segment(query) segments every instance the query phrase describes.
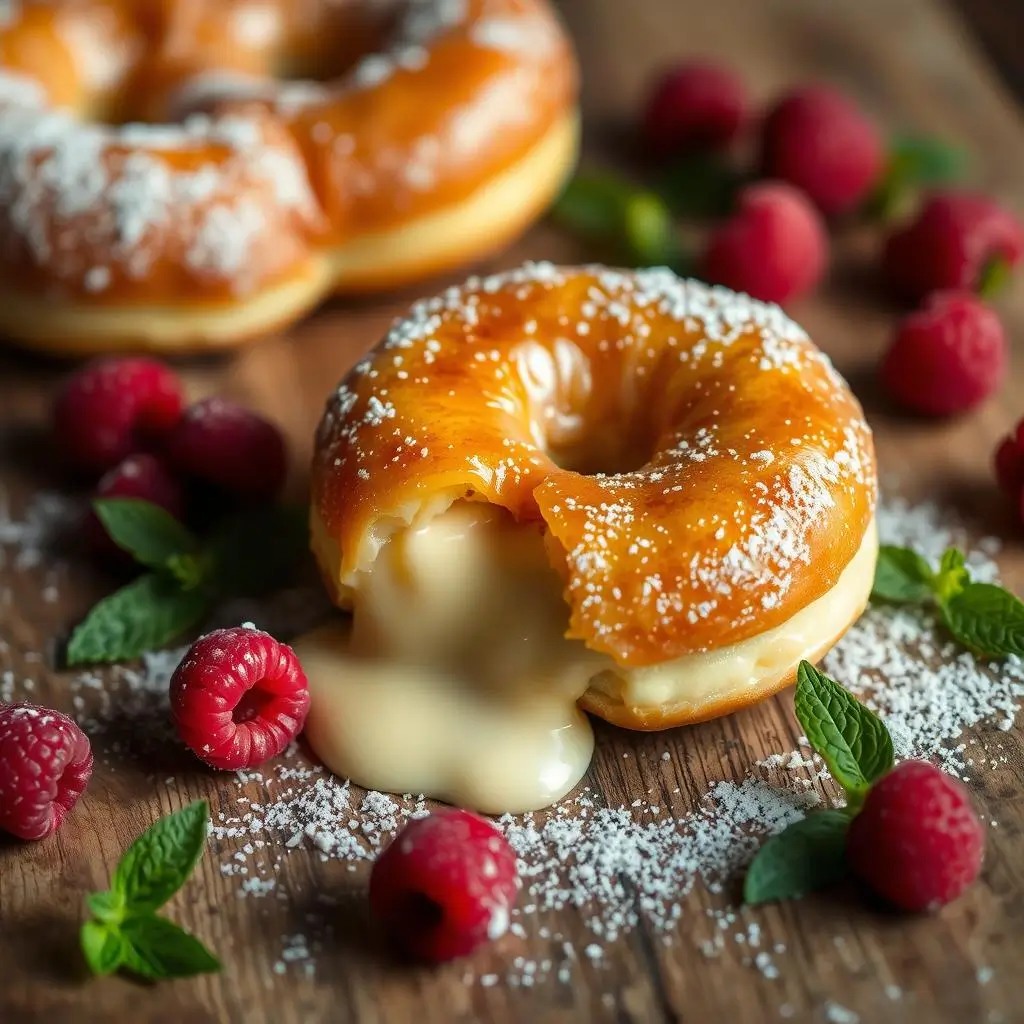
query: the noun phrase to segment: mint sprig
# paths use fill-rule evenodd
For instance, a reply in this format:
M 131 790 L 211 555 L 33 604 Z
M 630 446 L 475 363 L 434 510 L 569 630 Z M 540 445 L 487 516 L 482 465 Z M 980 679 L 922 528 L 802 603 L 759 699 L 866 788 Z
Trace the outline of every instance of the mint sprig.
M 228 520 L 206 541 L 201 540 L 159 506 L 139 499 L 104 499 L 93 503 L 97 514 L 113 540 L 150 571 L 99 602 L 73 632 L 67 651 L 68 664 L 103 663 L 138 658 L 144 651 L 162 647 L 198 624 L 218 601 L 231 596 L 250 596 L 285 580 L 309 547 L 305 510 L 271 506 Z
M 894 754 L 892 740 L 883 722 L 837 683 L 805 661 L 799 665 L 795 698 L 795 711 L 810 744 L 822 757 L 834 779 L 844 788 L 851 806 L 859 806 L 871 785 L 894 766 Z
M 949 548 L 942 555 L 935 571 L 920 554 L 908 548 L 884 546 L 880 549 L 872 594 L 874 599 L 892 603 L 930 605 L 935 607 L 941 620 L 956 640 L 979 655 L 996 658 L 1012 655 L 1024 656 L 1024 603 L 1016 595 L 995 584 L 974 582 L 966 565 L 964 555 L 959 549 Z
M 744 884 L 744 901 L 752 905 L 777 900 L 797 898 L 840 880 L 846 873 L 845 842 L 851 818 L 841 810 L 824 810 L 799 820 L 766 842 L 749 868 Z
M 858 812 L 871 786 L 894 766 L 893 742 L 884 722 L 836 682 L 805 660 L 798 666 L 795 699 L 796 714 L 813 749 L 822 757 L 836 781 L 845 789 L 847 808 L 818 811 L 792 824 L 764 844 L 749 867 L 744 886 L 744 901 L 750 904 L 796 898 L 842 879 L 846 874 L 845 842 L 850 822 Z
M 208 805 L 201 800 L 156 822 L 127 849 L 113 875 L 109 891 L 87 894 L 86 903 L 93 918 L 82 925 L 81 946 L 88 965 L 94 974 L 105 975 L 123 968 L 151 981 L 218 971 L 221 963 L 199 940 L 156 912 L 188 881 L 205 847 L 208 822 Z

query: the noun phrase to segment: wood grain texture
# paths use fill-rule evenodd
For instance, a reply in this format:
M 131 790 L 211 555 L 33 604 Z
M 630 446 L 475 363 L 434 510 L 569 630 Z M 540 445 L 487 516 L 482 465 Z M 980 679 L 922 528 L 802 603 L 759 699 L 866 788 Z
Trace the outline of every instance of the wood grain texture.
M 672 947 L 642 928 L 608 946 L 602 964 L 581 963 L 568 986 L 550 980 L 529 990 L 463 984 L 463 974 L 502 973 L 515 955 L 541 955 L 537 941 L 508 937 L 466 963 L 429 971 L 399 966 L 381 949 L 366 919 L 362 895 L 366 874 L 298 850 L 282 860 L 277 878 L 288 899 L 243 900 L 212 854 L 172 908 L 176 918 L 199 933 L 229 964 L 223 976 L 145 988 L 120 979 L 86 981 L 75 948 L 83 891 L 102 887 L 121 850 L 155 817 L 201 795 L 233 814 L 239 794 L 258 799 L 260 790 L 200 771 L 170 743 L 129 759 L 103 757 L 85 800 L 58 836 L 30 847 L 0 840 L 0 1020 L 64 1022 L 361 1022 L 534 1021 L 538 1022 L 773 1021 L 789 1003 L 797 1020 L 822 1021 L 830 999 L 856 1011 L 864 1023 L 1024 1021 L 1018 994 L 1024 920 L 1024 752 L 1021 728 L 997 734 L 993 726 L 981 738 L 1000 742 L 1006 762 L 975 776 L 972 784 L 985 811 L 997 820 L 983 882 L 937 918 L 897 918 L 841 894 L 757 911 L 767 945 L 786 944 L 780 979 L 770 980 L 741 963 L 742 948 L 730 943 L 717 961 L 705 960 L 698 947 L 707 895 L 697 886 Z M 651 69 L 681 53 L 713 54 L 743 69 L 760 100 L 807 76 L 826 78 L 855 94 L 886 127 L 939 133 L 975 153 L 975 181 L 1024 213 L 1024 118 L 960 13 L 936 0 L 850 0 L 846 2 L 715 0 L 566 0 L 562 8 L 582 54 L 588 158 L 612 160 Z M 833 278 L 822 294 L 792 310 L 855 384 L 877 432 L 881 466 L 910 496 L 935 498 L 977 518 L 986 530 L 1013 539 L 1014 527 L 994 491 L 988 464 L 994 441 L 1024 409 L 1024 287 L 1019 283 L 999 304 L 1016 350 L 1013 374 L 999 397 L 965 420 L 937 427 L 899 418 L 878 396 L 870 379 L 894 316 L 872 281 L 876 237 L 856 230 L 840 239 Z M 408 297 L 332 308 L 226 362 L 198 362 L 184 368 L 191 393 L 225 392 L 261 408 L 287 430 L 297 467 L 305 465 L 326 390 L 377 336 Z M 589 781 L 602 801 L 618 806 L 652 790 L 651 800 L 684 814 L 720 779 L 740 779 L 753 760 L 795 747 L 797 731 L 786 696 L 727 719 L 661 736 L 639 736 L 602 727 Z M 69 708 L 68 676 L 53 669 L 54 638 L 61 638 L 108 584 L 73 550 L 56 577 L 60 600 L 46 601 L 51 570 L 0 568 L 0 669 L 34 681 L 36 700 Z M 7 353 L 0 357 L 0 482 L 15 510 L 39 488 L 61 486 L 43 431 L 49 392 L 62 367 Z M 285 934 L 322 938 L 315 978 L 271 972 Z M 506 266 L 528 256 L 573 259 L 586 255 L 544 225 L 498 262 Z M 586 942 L 580 913 L 566 912 L 530 920 Z M 1018 530 L 1002 562 L 1010 582 L 1024 586 L 1024 550 Z M 907 995 L 897 1002 L 885 997 L 886 984 L 899 984 Z M 982 964 L 996 971 L 986 986 L 975 979 Z M 973 15 L 999 5 L 963 0 Z M 133 723 L 127 721 L 122 739 L 131 746 Z

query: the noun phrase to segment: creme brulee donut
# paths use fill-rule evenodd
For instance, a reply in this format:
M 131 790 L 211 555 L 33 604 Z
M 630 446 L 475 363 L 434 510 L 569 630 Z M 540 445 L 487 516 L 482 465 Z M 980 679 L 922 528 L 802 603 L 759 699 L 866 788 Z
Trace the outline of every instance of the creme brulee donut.
M 0 335 L 36 348 L 81 355 L 135 347 L 174 352 L 228 345 L 289 323 L 333 292 L 392 288 L 480 257 L 506 244 L 545 208 L 570 170 L 576 154 L 576 70 L 571 48 L 547 0 L 49 0 L 7 0 L 0 13 Z
M 740 708 L 791 683 L 799 660 L 819 658 L 862 611 L 871 589 L 877 545 L 874 523 L 876 475 L 871 435 L 857 402 L 827 359 L 780 309 L 725 290 L 679 279 L 667 270 L 629 272 L 536 265 L 464 285 L 415 306 L 330 398 L 317 438 L 313 475 L 312 538 L 317 559 L 334 602 L 355 612 L 348 635 L 322 634 L 298 645 L 312 686 L 311 741 L 328 764 L 361 782 L 462 800 L 492 811 L 549 803 L 590 755 L 585 739 L 567 752 L 565 736 L 581 727 L 573 703 L 629 729 L 658 729 L 699 721 Z M 505 734 L 534 728 L 548 738 L 537 746 L 537 786 L 521 792 L 478 791 L 479 762 Z M 467 717 L 450 735 L 481 737 L 475 766 L 450 748 L 427 749 L 400 721 L 414 703 L 421 722 L 441 714 L 416 689 L 445 701 L 452 691 L 467 694 Z M 375 751 L 391 742 L 375 721 L 402 741 L 382 766 Z M 534 707 L 560 700 L 533 724 Z M 430 767 L 403 772 L 410 757 Z

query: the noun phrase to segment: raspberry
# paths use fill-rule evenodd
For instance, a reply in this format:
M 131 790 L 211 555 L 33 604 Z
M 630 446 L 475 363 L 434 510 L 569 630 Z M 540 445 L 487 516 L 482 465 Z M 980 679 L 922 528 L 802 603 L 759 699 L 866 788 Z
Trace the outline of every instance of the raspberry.
M 24 840 L 37 840 L 49 836 L 59 828 L 87 786 L 93 767 L 93 757 L 88 739 L 75 722 L 62 713 L 27 703 L 0 705 L 0 828 Z
M 184 502 L 183 489 L 177 479 L 155 456 L 143 453 L 130 456 L 105 474 L 98 483 L 95 494 L 95 498 L 134 498 L 146 500 L 163 508 L 178 520 L 182 517 Z M 110 538 L 95 512 L 90 512 L 85 524 L 85 535 L 92 548 L 98 552 L 121 555 L 125 554 Z
M 195 641 L 174 673 L 170 683 L 171 710 L 180 738 L 198 757 L 212 767 L 224 770 L 252 768 L 281 753 L 303 728 L 309 705 L 308 681 L 292 649 L 260 630 L 239 627 L 217 630 Z
M 175 429 L 167 439 L 166 452 L 172 464 L 181 472 L 253 500 L 269 500 L 280 492 L 287 474 L 287 452 L 283 437 L 276 427 L 258 415 L 224 398 L 213 397 L 198 402 L 187 409 Z
M 992 260 L 1000 260 L 1012 269 L 1024 255 L 1024 229 L 1017 219 L 987 198 L 967 194 L 936 193 L 926 202 L 915 220 L 895 231 L 887 240 L 883 255 L 883 268 L 887 281 L 899 293 L 913 300 L 921 299 L 933 291 L 952 289 L 979 291 Z
M 486 820 L 460 809 L 445 809 L 409 822 L 373 865 L 369 891 L 371 910 L 391 937 L 409 953 L 422 960 L 439 962 L 466 955 L 478 946 L 505 934 L 519 885 L 515 855 L 504 836 Z
M 881 365 L 881 380 L 890 395 L 908 409 L 926 415 L 945 416 L 964 412 L 981 402 L 997 388 L 1005 371 L 1008 357 L 1007 344 L 1002 325 L 994 312 L 974 296 L 960 291 L 934 294 L 922 308 L 903 318 L 898 324 L 893 342 Z
M 787 95 L 771 110 L 764 123 L 762 137 L 762 168 L 765 176 L 784 180 L 803 190 L 824 214 L 831 216 L 847 212 L 862 203 L 883 172 L 886 157 L 884 145 L 877 129 L 849 99 L 828 87 L 814 85 L 795 90 Z
M 847 841 L 847 857 L 852 870 L 877 893 L 898 907 L 911 911 L 933 910 L 956 899 L 977 877 L 983 861 L 984 832 L 965 787 L 927 762 L 907 761 L 894 768 L 869 791 L 861 810 L 851 824 Z
M 129 455 L 144 450 L 174 426 L 180 417 L 183 403 L 181 383 L 176 374 L 164 364 L 150 358 L 109 358 L 90 363 L 70 376 L 57 393 L 53 410 L 54 429 L 57 441 L 68 460 L 80 470 L 98 474 L 114 467 Z
M 1020 421 L 1015 431 L 1001 441 L 996 450 L 994 458 L 996 478 L 1001 490 L 1014 502 L 1020 496 L 1024 496 L 1024 420 Z
M 708 280 L 771 302 L 784 303 L 805 293 L 816 285 L 824 274 L 828 257 L 828 238 L 819 214 L 799 191 L 783 183 L 764 182 L 747 187 L 739 194 L 736 212 L 710 234 L 703 260 L 703 274 Z
M 740 78 L 726 67 L 703 63 L 691 63 L 674 67 L 664 72 L 655 82 L 645 108 L 643 130 L 646 145 L 653 154 L 662 157 L 693 149 L 720 149 L 726 147 L 739 133 L 749 118 L 749 102 L 746 90 Z

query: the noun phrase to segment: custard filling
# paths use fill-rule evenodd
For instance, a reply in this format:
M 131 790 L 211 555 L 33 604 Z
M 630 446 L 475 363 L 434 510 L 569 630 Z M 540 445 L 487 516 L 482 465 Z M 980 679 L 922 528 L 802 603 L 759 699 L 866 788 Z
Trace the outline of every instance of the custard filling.
M 485 503 L 457 502 L 442 513 L 391 534 L 369 570 L 354 580 L 353 617 L 310 633 L 294 645 L 309 679 L 312 702 L 305 732 L 314 750 L 331 770 L 369 788 L 428 795 L 489 813 L 518 812 L 546 807 L 572 790 L 587 770 L 593 750 L 593 730 L 576 703 L 590 686 L 625 706 L 665 712 L 741 697 L 742 691 L 783 673 L 841 633 L 863 606 L 872 583 L 877 542 L 872 523 L 857 554 L 832 589 L 777 628 L 721 650 L 674 659 L 655 666 L 629 668 L 565 635 L 569 615 L 561 580 L 547 556 L 543 524 L 515 524 L 504 510 Z

